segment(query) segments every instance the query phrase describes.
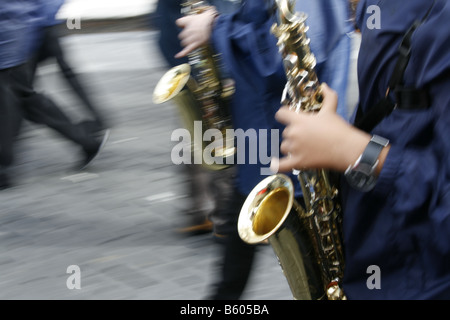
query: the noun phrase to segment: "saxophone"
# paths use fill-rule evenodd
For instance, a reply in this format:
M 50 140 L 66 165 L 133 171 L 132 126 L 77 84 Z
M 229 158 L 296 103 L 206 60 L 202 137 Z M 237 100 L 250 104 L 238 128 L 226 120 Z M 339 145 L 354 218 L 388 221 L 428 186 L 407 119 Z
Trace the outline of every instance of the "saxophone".
M 214 140 L 214 144 L 207 145 L 204 139 L 200 147 L 194 142 L 198 139 L 192 138 L 191 151 L 195 159 L 203 159 L 204 152 L 209 152 L 215 161 L 211 163 L 202 162 L 203 166 L 211 170 L 220 170 L 229 167 L 228 163 L 234 163 L 233 158 L 236 152 L 233 135 L 227 136 L 227 130 L 232 129 L 231 102 L 234 92 L 234 82 L 230 79 L 222 78 L 220 58 L 208 44 L 195 50 L 188 55 L 189 62 L 172 68 L 164 74 L 156 86 L 153 95 L 153 103 L 160 104 L 170 101 L 175 102 L 184 125 L 193 137 L 198 133 L 195 128 L 195 123 L 201 123 L 201 132 L 202 138 L 207 130 L 212 129 L 220 130 L 221 136 L 221 141 Z M 181 12 L 185 15 L 193 15 L 202 13 L 212 8 L 203 1 L 188 1 L 183 2 Z
M 276 174 L 268 177 L 260 182 L 248 196 L 240 212 L 238 223 L 238 229 L 241 239 L 247 243 L 254 244 L 268 240 L 276 255 L 286 277 L 294 298 L 300 300 L 346 300 L 341 284 L 344 270 L 341 209 L 338 199 L 338 190 L 332 183 L 328 171 L 321 169 L 294 172 L 299 181 L 303 195 L 302 205 L 295 199 L 293 181 L 285 174 Z M 282 95 L 282 102 L 297 112 L 318 112 L 321 108 L 322 96 L 318 79 L 314 69 L 316 61 L 310 50 L 307 34 L 306 15 L 302 13 L 292 13 L 296 0 L 276 0 L 279 14 L 279 23 L 273 25 L 272 32 L 278 39 L 278 46 L 282 55 L 287 78 L 287 82 Z

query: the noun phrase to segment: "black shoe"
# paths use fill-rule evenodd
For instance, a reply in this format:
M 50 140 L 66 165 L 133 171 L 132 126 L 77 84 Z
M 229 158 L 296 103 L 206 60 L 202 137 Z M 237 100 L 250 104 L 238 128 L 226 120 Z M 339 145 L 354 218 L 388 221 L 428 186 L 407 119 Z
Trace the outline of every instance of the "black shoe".
M 98 135 L 98 133 L 104 132 L 109 129 L 102 121 L 96 120 L 85 120 L 79 123 L 80 128 L 81 127 L 87 132 L 92 135 Z
M 84 151 L 84 158 L 79 167 L 78 170 L 83 170 L 87 168 L 97 157 L 101 151 L 104 147 L 108 139 L 110 134 L 110 130 L 108 129 L 96 134 L 97 135 L 96 140 L 98 140 L 98 146 L 94 149 L 90 151 Z

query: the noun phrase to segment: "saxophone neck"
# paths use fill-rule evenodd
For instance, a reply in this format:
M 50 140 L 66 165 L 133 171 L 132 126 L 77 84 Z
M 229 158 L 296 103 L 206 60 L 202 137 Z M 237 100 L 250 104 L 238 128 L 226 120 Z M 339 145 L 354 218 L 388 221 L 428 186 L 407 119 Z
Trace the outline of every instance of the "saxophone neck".
M 283 103 L 290 105 L 291 109 L 298 111 L 314 112 L 320 110 L 321 106 L 321 100 L 320 85 L 315 71 L 316 63 L 316 59 L 310 48 L 310 40 L 307 34 L 309 29 L 306 23 L 307 15 L 302 12 L 295 12 L 295 0 L 275 0 L 279 11 L 279 23 L 272 26 L 272 32 L 278 39 L 278 46 L 284 62 L 285 71 L 288 79 L 283 97 Z

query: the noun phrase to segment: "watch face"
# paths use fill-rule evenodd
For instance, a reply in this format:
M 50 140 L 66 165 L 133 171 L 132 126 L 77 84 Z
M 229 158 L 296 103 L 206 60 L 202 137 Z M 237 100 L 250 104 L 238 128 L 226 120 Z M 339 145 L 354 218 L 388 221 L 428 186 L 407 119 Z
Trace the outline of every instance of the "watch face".
M 358 190 L 365 192 L 369 191 L 374 188 L 374 187 L 376 183 L 376 178 L 372 175 L 368 175 L 365 173 L 360 171 L 354 170 L 350 171 L 346 175 L 347 180 L 350 186 Z

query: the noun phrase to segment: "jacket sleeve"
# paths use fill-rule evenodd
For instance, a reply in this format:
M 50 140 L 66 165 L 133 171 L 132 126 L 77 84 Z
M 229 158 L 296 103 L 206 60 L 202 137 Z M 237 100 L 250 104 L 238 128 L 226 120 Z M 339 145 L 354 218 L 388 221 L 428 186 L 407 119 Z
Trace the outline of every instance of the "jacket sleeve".
M 278 80 L 283 71 L 281 58 L 276 44 L 277 40 L 270 32 L 270 28 L 275 21 L 273 16 L 271 16 L 268 9 L 262 1 L 246 1 L 239 10 L 232 14 L 226 14 L 219 16 L 214 27 L 212 37 L 213 46 L 217 52 L 221 53 L 224 64 L 234 78 L 247 77 L 246 81 L 251 82 L 254 90 L 264 93 L 273 90 L 274 77 Z

